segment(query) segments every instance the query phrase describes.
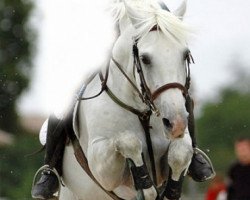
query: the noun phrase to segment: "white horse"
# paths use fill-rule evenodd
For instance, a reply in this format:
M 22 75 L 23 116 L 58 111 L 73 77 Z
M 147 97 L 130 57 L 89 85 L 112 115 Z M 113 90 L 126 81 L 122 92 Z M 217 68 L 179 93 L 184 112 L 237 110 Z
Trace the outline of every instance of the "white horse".
M 78 111 L 79 127 L 75 126 L 75 131 L 88 162 L 89 167 L 94 177 L 105 190 L 114 192 L 119 197 L 123 199 L 134 199 L 140 190 L 145 200 L 153 200 L 157 198 L 157 188 L 165 182 L 167 193 L 172 189 L 167 188 L 169 182 L 177 182 L 181 180 L 191 161 L 193 151 L 187 125 L 188 112 L 185 107 L 185 99 L 184 90 L 187 74 L 185 57 L 188 51 L 186 44 L 186 37 L 189 32 L 187 26 L 183 23 L 182 18 L 185 12 L 186 2 L 184 2 L 176 12 L 171 13 L 152 0 L 129 0 L 114 3 L 114 8 L 118 21 L 120 34 L 113 48 L 111 58 L 109 62 L 109 71 L 102 72 L 103 76 L 108 72 L 107 87 L 120 101 L 142 113 L 154 113 L 150 117 L 150 132 L 154 161 L 151 160 L 149 153 L 144 130 L 137 115 L 122 106 L 110 97 L 107 90 L 94 99 L 78 101 Z M 60 200 L 93 200 L 97 199 L 106 200 L 113 199 L 97 185 L 93 181 L 80 166 L 74 157 L 71 143 L 65 149 L 63 165 L 63 180 L 65 187 L 61 187 Z M 91 96 L 99 93 L 102 83 L 101 78 L 97 75 L 88 84 L 83 96 Z M 147 184 L 143 183 L 142 189 L 137 184 L 138 174 L 141 168 L 144 174 L 139 180 L 147 180 Z M 147 173 L 154 179 L 151 183 Z

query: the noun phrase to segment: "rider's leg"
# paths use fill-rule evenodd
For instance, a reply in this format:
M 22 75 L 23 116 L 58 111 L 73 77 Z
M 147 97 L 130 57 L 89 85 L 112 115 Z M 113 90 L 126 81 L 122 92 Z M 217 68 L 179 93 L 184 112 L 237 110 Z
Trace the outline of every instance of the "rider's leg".
M 46 151 L 44 161 L 45 164 L 50 166 L 51 168 L 55 168 L 59 174 L 60 175 L 62 175 L 62 163 L 64 147 L 65 147 L 66 137 L 65 126 L 66 128 L 66 121 L 64 120 L 59 119 L 53 115 L 49 117 L 48 128 L 46 143 Z
M 49 117 L 47 129 L 46 148 L 45 153 L 45 157 L 44 162 L 45 166 L 41 176 L 38 182 L 33 186 L 32 191 L 32 196 L 33 198 L 42 199 L 48 199 L 52 197 L 54 193 L 58 191 L 59 185 L 59 180 L 58 176 L 62 176 L 62 163 L 64 148 L 65 147 L 66 135 L 64 128 L 65 125 L 62 122 L 62 120 L 57 118 L 53 115 Z
M 188 95 L 187 97 L 186 106 L 187 110 L 189 113 L 188 123 L 188 127 L 191 139 L 192 139 L 192 145 L 194 149 L 194 153 L 193 156 L 192 161 L 189 167 L 188 174 L 196 181 L 201 182 L 211 178 L 215 175 L 214 172 L 213 167 L 211 162 L 206 158 L 207 156 L 197 148 L 197 143 L 195 133 L 195 123 L 193 111 L 194 105 L 192 98 Z

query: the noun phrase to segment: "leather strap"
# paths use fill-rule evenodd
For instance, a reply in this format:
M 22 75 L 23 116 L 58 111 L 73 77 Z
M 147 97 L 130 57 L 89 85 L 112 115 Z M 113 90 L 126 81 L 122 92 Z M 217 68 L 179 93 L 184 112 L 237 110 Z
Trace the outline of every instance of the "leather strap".
M 157 174 L 155 164 L 154 152 L 151 137 L 150 132 L 150 128 L 153 128 L 150 125 L 150 117 L 152 112 L 150 110 L 149 113 L 145 116 L 147 117 L 141 118 L 139 117 L 140 122 L 144 130 L 146 140 L 147 148 L 150 160 L 152 175 L 153 181 L 156 186 L 157 184 Z
M 161 93 L 162 93 L 167 90 L 172 89 L 180 89 L 182 92 L 184 96 L 186 96 L 188 92 L 186 88 L 186 87 L 179 83 L 173 82 L 175 83 L 169 83 L 162 86 L 155 91 L 154 91 L 152 95 L 152 99 L 153 101 L 159 97 Z
M 100 183 L 96 180 L 91 171 L 88 164 L 88 161 L 82 149 L 78 139 L 77 138 L 73 132 L 72 133 L 68 133 L 68 135 L 72 143 L 72 145 L 74 150 L 74 154 L 78 162 L 83 169 L 94 182 L 108 195 L 114 200 L 124 200 L 116 195 L 113 191 L 108 191 L 104 189 Z
M 115 60 L 113 56 L 112 56 L 111 60 L 112 58 L 112 60 L 121 72 L 126 78 L 129 82 L 131 85 L 135 90 L 141 99 L 143 100 L 143 96 L 140 91 L 130 78 L 128 76 L 125 72 L 120 64 Z

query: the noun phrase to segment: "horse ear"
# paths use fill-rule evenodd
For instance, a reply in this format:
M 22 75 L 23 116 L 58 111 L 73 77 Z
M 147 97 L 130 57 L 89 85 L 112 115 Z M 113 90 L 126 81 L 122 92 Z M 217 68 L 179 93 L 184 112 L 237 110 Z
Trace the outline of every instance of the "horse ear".
M 187 4 L 187 0 L 184 0 L 180 6 L 173 12 L 175 16 L 180 17 L 178 18 L 183 19 L 184 16 L 186 12 Z
M 162 1 L 158 1 L 159 4 L 162 9 L 167 11 L 170 12 L 170 11 L 166 4 Z

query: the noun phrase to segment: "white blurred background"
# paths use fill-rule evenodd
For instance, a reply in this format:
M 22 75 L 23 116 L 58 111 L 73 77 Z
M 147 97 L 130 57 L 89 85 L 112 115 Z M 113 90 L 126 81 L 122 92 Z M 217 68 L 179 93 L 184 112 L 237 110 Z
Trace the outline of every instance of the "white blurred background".
M 30 89 L 23 95 L 19 104 L 19 109 L 22 114 L 37 114 L 45 116 L 52 112 L 62 112 L 66 107 L 74 96 L 76 90 L 86 74 L 103 63 L 112 44 L 114 37 L 113 22 L 109 12 L 107 10 L 110 1 L 106 0 L 97 0 L 93 1 L 79 0 L 36 0 L 36 9 L 31 23 L 38 29 L 38 40 L 36 56 L 34 63 L 35 67 Z M 219 88 L 231 83 L 234 79 L 234 74 L 237 70 L 238 66 L 230 63 L 243 63 L 242 66 L 250 66 L 250 61 L 249 57 L 250 53 L 250 1 L 244 0 L 189 0 L 185 21 L 197 30 L 196 37 L 189 42 L 190 47 L 196 64 L 191 66 L 192 83 L 194 88 L 194 94 L 197 102 L 201 104 L 204 100 L 215 98 Z M 165 1 L 172 11 L 182 2 L 179 0 L 169 0 Z

